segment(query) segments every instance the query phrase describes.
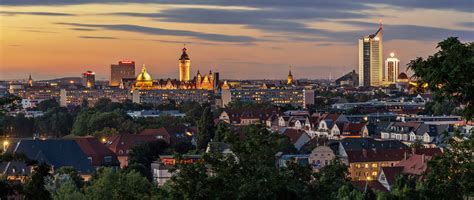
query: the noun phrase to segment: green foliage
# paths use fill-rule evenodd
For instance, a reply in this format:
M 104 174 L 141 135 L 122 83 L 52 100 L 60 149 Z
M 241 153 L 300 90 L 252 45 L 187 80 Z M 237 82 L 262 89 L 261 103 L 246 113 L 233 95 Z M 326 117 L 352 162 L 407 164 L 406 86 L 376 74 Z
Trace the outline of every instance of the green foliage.
M 36 121 L 41 133 L 45 134 L 50 136 L 59 137 L 70 134 L 73 124 L 73 118 L 66 108 L 60 107 L 56 107 L 50 109 L 41 117 L 36 120 L 38 121 Z
M 52 98 L 54 99 L 50 99 L 42 101 L 36 106 L 36 109 L 41 111 L 46 112 L 51 109 L 58 108 L 60 106 L 56 99 Z
M 50 193 L 45 189 L 45 178 L 51 175 L 49 172 L 50 168 L 47 164 L 43 163 L 35 167 L 33 174 L 29 178 L 26 183 L 24 187 L 24 191 L 23 191 L 26 200 L 47 200 L 51 199 Z
M 223 122 L 219 122 L 216 129 L 213 141 L 216 142 L 224 142 L 225 137 L 229 134 L 233 134 L 230 129 L 229 125 L 227 123 Z
M 87 199 L 94 200 L 112 199 L 121 200 L 119 199 L 128 200 L 135 200 L 149 199 L 151 194 L 151 188 L 152 186 L 145 177 L 141 176 L 138 172 L 134 171 L 126 171 L 116 172 L 110 168 L 106 168 L 98 172 L 97 176 L 91 180 L 91 185 L 85 188 L 85 192 Z
M 6 135 L 10 136 L 11 137 L 32 137 L 34 132 L 35 132 L 35 124 L 33 119 L 28 118 L 27 119 L 23 113 L 19 113 L 16 117 L 11 116 L 7 116 L 3 117 L 2 124 L 3 122 L 2 132 Z
M 133 121 L 125 112 L 121 110 L 117 110 L 109 112 L 99 112 L 92 109 L 87 109 L 80 112 L 77 117 L 72 128 L 72 133 L 80 136 L 89 135 L 101 130 L 108 128 L 108 130 L 114 129 L 121 133 L 137 133 L 139 129 L 139 125 L 133 122 Z
M 197 129 L 196 142 L 196 147 L 198 150 L 202 150 L 206 148 L 208 143 L 214 136 L 214 123 L 212 114 L 211 109 L 210 107 L 206 107 L 198 123 Z
M 177 162 L 174 171 L 176 175 L 171 178 L 171 182 L 165 187 L 161 188 L 160 197 L 170 199 L 334 199 L 341 185 L 347 185 L 349 193 L 355 191 L 350 185 L 347 178 L 347 167 L 341 164 L 329 165 L 321 170 L 320 174 L 314 174 L 309 166 L 301 166 L 295 163 L 289 163 L 287 168 L 275 169 L 275 154 L 286 149 L 277 141 L 282 137 L 277 133 L 271 133 L 261 126 L 250 126 L 245 129 L 246 140 L 240 140 L 230 137 L 225 141 L 230 143 L 233 154 L 208 153 L 203 155 L 202 162 L 196 162 L 192 164 Z M 178 156 L 178 160 L 183 159 Z
M 160 154 L 162 154 L 167 150 L 169 145 L 163 140 L 157 140 L 159 141 L 144 143 L 139 145 L 132 148 L 132 150 L 129 155 L 129 162 L 130 166 L 127 168 L 134 169 L 139 172 L 144 176 L 148 178 L 148 180 L 152 181 L 152 176 L 150 167 L 151 163 L 158 159 Z
M 456 104 L 461 104 L 465 105 L 463 113 L 467 119 L 471 119 L 474 115 L 474 47 L 474 43 L 461 43 L 456 37 L 451 37 L 438 43 L 439 51 L 425 59 L 421 58 L 417 58 L 411 61 L 408 65 L 409 69 L 414 70 L 414 76 L 418 79 L 419 85 L 428 84 L 428 89 L 432 91 L 435 95 L 435 99 L 441 103 L 444 99 L 448 99 L 452 101 Z
M 80 191 L 76 185 L 72 180 L 68 180 L 57 189 L 55 193 L 52 194 L 52 199 L 57 200 L 86 200 L 86 196 Z

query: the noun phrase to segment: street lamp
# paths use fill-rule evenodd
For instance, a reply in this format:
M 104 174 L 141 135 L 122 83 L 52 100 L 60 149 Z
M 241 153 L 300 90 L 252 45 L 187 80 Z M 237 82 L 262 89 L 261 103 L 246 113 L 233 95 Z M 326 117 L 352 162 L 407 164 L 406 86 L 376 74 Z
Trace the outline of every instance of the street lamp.
M 9 142 L 5 140 L 3 143 L 3 149 L 4 153 L 5 153 L 8 147 L 9 143 Z

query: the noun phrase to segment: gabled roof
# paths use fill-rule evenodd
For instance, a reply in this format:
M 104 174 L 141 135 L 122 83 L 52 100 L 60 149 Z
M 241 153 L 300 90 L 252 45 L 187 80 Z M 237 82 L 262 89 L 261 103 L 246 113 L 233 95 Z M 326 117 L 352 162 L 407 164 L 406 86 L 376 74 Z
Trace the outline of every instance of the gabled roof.
M 158 140 L 155 136 L 151 135 L 143 135 L 137 134 L 139 135 L 127 134 L 119 134 L 108 137 L 106 140 L 105 145 L 118 156 L 123 156 L 128 155 L 128 151 L 135 146 L 144 143 L 149 142 L 153 142 Z
M 403 159 L 409 154 L 410 150 L 408 149 L 365 149 L 361 150 L 358 150 L 346 151 L 349 163 L 356 162 L 368 162 L 389 161 L 399 161 Z
M 306 132 L 302 130 L 294 129 L 287 128 L 283 133 L 283 135 L 284 135 L 290 138 L 290 142 L 293 144 L 295 144 L 298 140 L 303 134 L 306 134 Z
M 87 156 L 92 158 L 92 165 L 95 166 L 118 166 L 119 164 L 117 157 L 114 152 L 113 152 L 109 149 L 103 144 L 98 141 L 95 137 L 83 137 L 79 138 L 75 138 L 76 143 L 77 143 L 82 150 Z M 107 157 L 105 156 L 110 156 L 111 158 L 111 162 L 105 162 L 104 157 Z
M 406 145 L 401 142 L 397 140 L 385 140 L 381 141 L 375 140 L 371 138 L 346 138 L 342 140 L 341 139 L 340 143 L 344 148 L 346 151 L 351 150 L 355 150 L 370 149 L 374 148 L 379 149 L 403 149 L 408 148 Z
M 18 153 L 25 154 L 29 159 L 36 160 L 39 162 L 44 162 L 50 165 L 55 169 L 58 169 L 64 166 L 69 166 L 74 168 L 80 173 L 91 173 L 95 171 L 94 167 L 91 164 L 86 155 L 77 143 L 73 140 L 56 139 L 40 140 L 28 139 L 24 139 L 19 141 L 16 145 L 11 147 L 8 151 L 12 153 Z
M 389 192 L 382 184 L 377 181 L 373 180 L 375 181 L 351 181 L 351 183 L 357 190 L 361 191 L 365 191 L 366 187 L 367 187 L 380 192 Z
M 391 185 L 393 185 L 395 182 L 397 175 L 401 174 L 403 170 L 404 167 L 400 166 L 395 166 L 393 167 L 382 167 L 381 170 L 381 174 L 382 172 L 385 176 L 385 180 L 386 179 L 388 184 Z
M 322 115 L 321 115 L 320 119 L 325 120 L 329 119 L 333 121 L 338 121 L 336 120 L 340 117 L 339 116 L 338 114 L 334 114 L 326 113 Z
M 363 129 L 366 125 L 365 123 L 348 123 L 344 124 L 343 132 L 344 134 L 355 135 L 360 135 L 362 133 Z

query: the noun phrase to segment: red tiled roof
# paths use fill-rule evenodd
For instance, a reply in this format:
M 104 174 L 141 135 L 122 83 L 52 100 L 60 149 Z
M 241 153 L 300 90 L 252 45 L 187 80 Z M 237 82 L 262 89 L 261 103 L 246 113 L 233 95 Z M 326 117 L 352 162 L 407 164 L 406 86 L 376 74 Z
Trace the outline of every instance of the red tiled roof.
M 382 167 L 381 169 L 389 185 L 393 185 L 395 182 L 397 174 L 398 175 L 402 173 L 403 169 L 403 167 L 397 166 L 393 167 Z
M 118 156 L 121 156 L 128 155 L 128 151 L 135 146 L 143 143 L 157 141 L 158 139 L 153 135 L 144 135 L 136 134 L 138 135 L 126 134 L 116 134 L 118 135 L 114 135 L 107 138 L 106 141 L 105 145 Z
M 321 120 L 331 119 L 334 123 L 339 117 L 339 115 L 337 114 L 332 114 L 326 113 L 321 116 Z
M 82 150 L 87 156 L 92 158 L 92 165 L 97 167 L 98 166 L 104 166 L 114 164 L 118 165 L 118 161 L 117 157 L 114 152 L 113 152 L 109 149 L 103 144 L 98 141 L 95 137 L 81 137 L 79 138 L 75 138 L 76 143 L 77 143 Z M 113 162 L 109 163 L 105 163 L 104 158 L 106 156 L 111 156 Z
M 361 191 L 365 191 L 366 186 L 374 190 L 382 192 L 389 192 L 380 182 L 376 181 L 351 181 L 351 184 L 357 189 Z
M 354 134 L 361 134 L 363 129 L 366 125 L 365 123 L 346 123 L 345 125 L 344 123 L 343 133 Z
M 405 158 L 405 154 L 409 155 L 410 151 L 409 149 L 362 149 L 364 150 L 359 150 L 347 151 L 348 159 L 349 163 L 356 162 L 367 162 L 388 161 L 399 161 Z
M 290 142 L 293 144 L 297 142 L 300 137 L 304 134 L 305 134 L 305 132 L 301 130 L 296 129 L 292 129 L 288 128 L 283 132 L 283 136 L 284 135 L 290 138 Z

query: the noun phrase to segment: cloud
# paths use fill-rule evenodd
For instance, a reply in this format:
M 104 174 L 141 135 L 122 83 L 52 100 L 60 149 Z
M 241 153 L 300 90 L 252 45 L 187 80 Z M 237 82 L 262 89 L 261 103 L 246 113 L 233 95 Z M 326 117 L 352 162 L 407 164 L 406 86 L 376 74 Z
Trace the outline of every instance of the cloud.
M 69 30 L 82 31 L 94 31 L 97 29 L 83 28 L 72 28 Z
M 115 37 L 98 36 L 79 36 L 79 38 L 90 39 L 104 39 L 108 40 L 115 39 L 119 39 Z
M 158 35 L 181 36 L 185 36 L 193 38 L 200 39 L 208 41 L 221 42 L 249 43 L 256 41 L 256 39 L 252 37 L 248 36 L 225 35 L 221 34 L 206 33 L 200 32 L 181 30 L 166 29 L 151 27 L 123 24 L 92 24 L 70 23 L 56 23 L 58 24 L 78 27 L 101 28 L 99 29 L 111 30 L 132 32 L 153 35 Z
M 366 9 L 372 5 L 384 5 L 395 6 L 407 9 L 428 9 L 451 10 L 456 10 L 466 12 L 472 12 L 474 9 L 474 2 L 471 0 L 455 0 L 443 1 L 439 0 L 427 1 L 399 0 L 395 1 L 391 0 L 363 0 L 359 1 L 337 0 L 328 1 L 326 0 L 265 0 L 243 1 L 219 0 L 195 0 L 191 1 L 187 0 L 41 0 L 1 0 L 0 5 L 12 6 L 27 5 L 71 5 L 78 4 L 101 3 L 105 4 L 114 3 L 144 3 L 167 4 L 197 5 L 220 6 L 238 6 L 262 8 L 269 7 L 292 8 L 316 8 L 338 10 L 357 10 Z
M 68 13 L 64 13 L 46 12 L 22 12 L 4 11 L 0 11 L 0 15 L 8 16 L 23 15 L 29 15 L 46 16 L 74 16 L 76 15 Z
M 474 28 L 474 22 L 460 22 L 462 23 L 458 23 L 458 25 L 463 26 L 469 28 Z

